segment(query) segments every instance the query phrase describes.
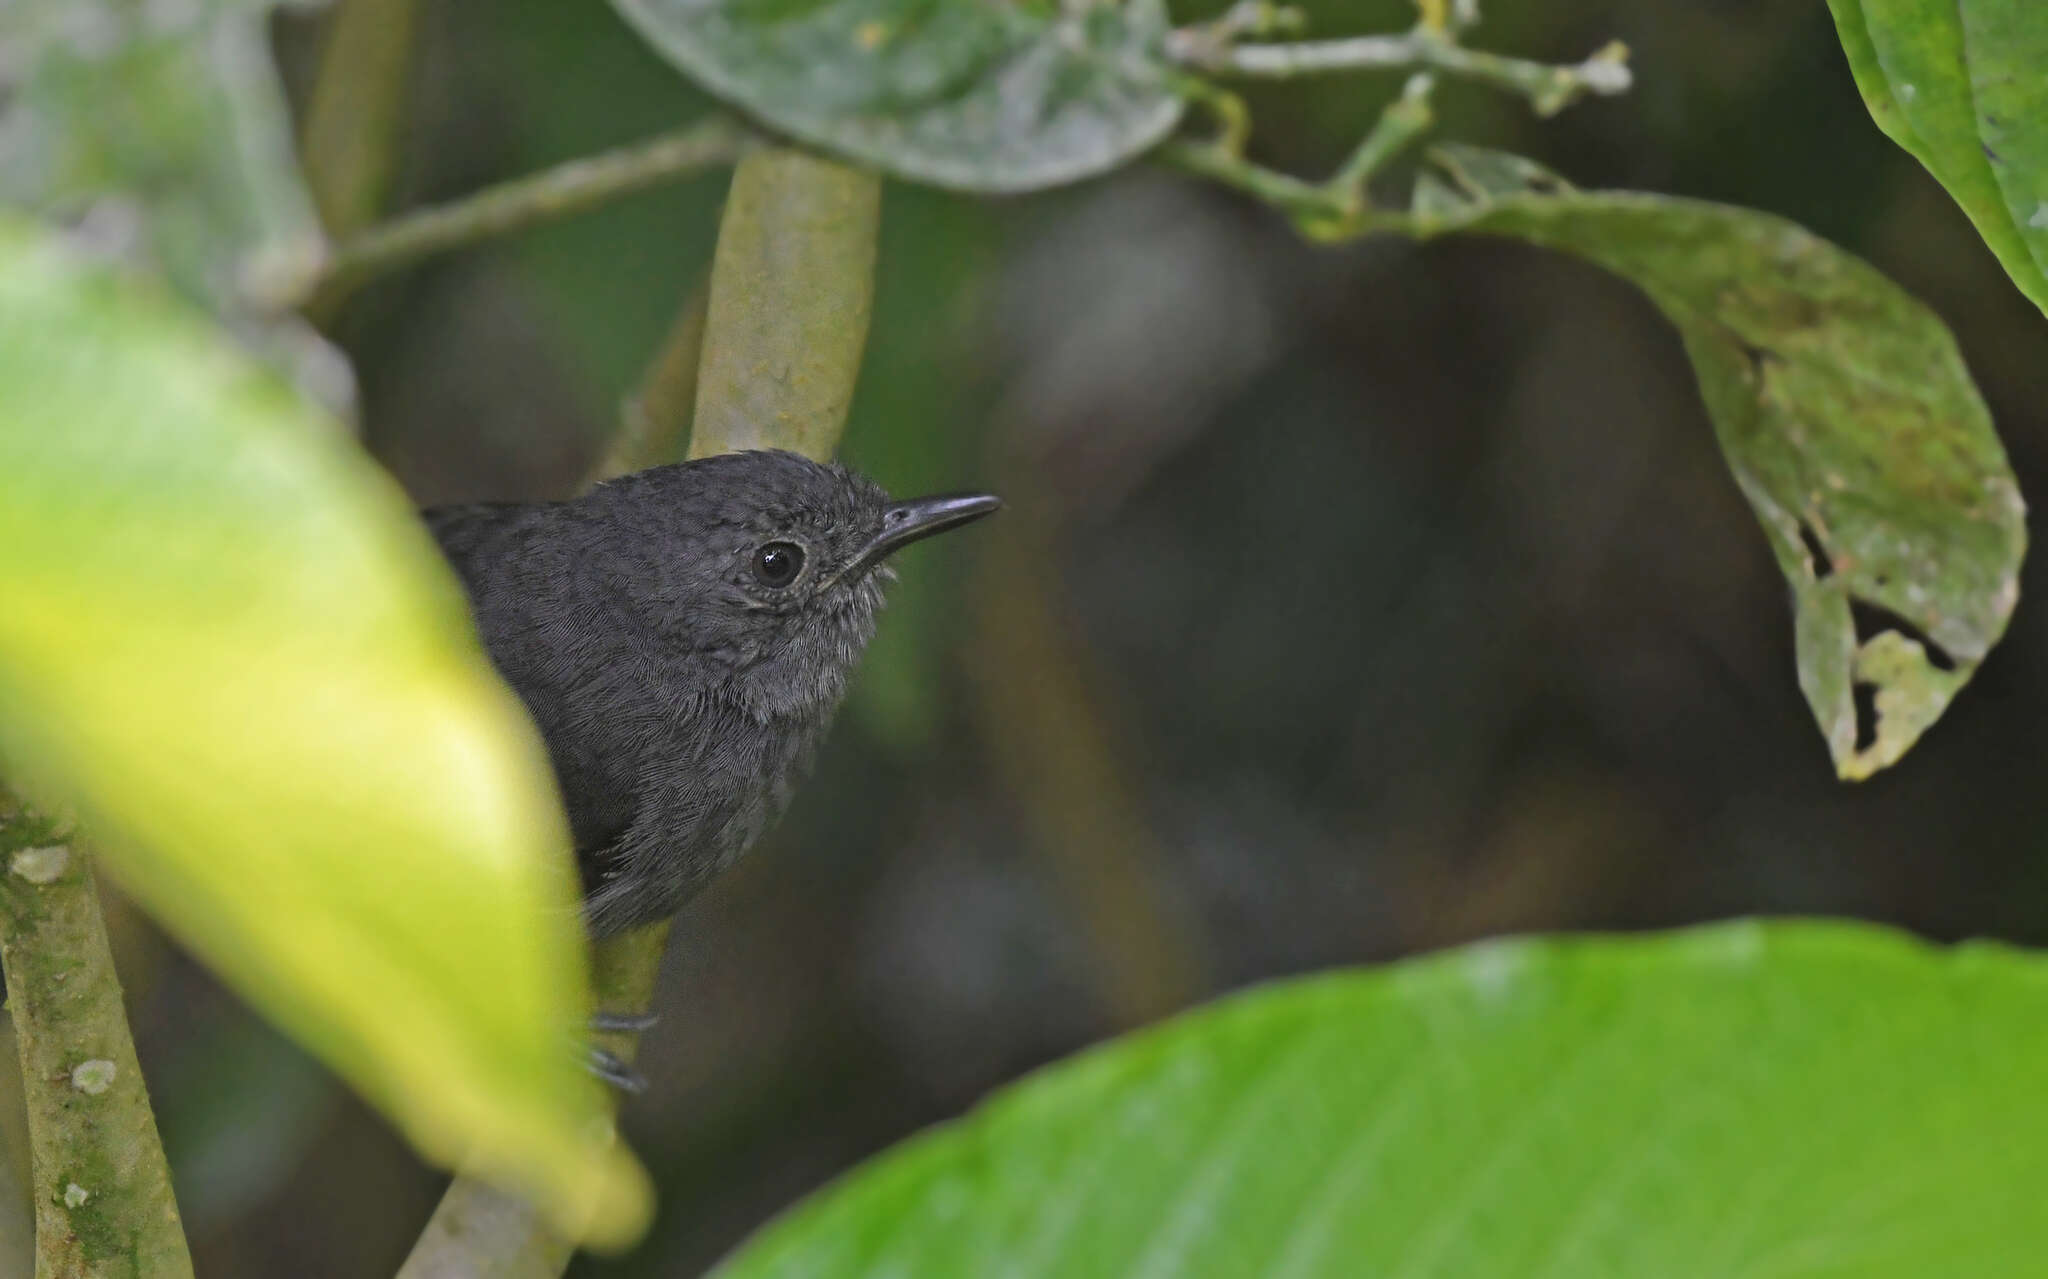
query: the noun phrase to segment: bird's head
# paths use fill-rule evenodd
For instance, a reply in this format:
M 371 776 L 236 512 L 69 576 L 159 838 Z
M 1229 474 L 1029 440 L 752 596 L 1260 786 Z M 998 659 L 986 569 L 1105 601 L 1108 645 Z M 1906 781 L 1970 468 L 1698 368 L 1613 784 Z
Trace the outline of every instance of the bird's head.
M 821 464 L 787 451 L 760 451 L 726 454 L 646 471 L 600 487 L 615 529 L 632 543 L 628 558 L 648 580 L 627 585 L 635 607 L 645 609 L 670 648 L 680 650 L 757 716 L 806 713 L 834 706 L 875 627 L 889 555 L 907 544 L 986 516 L 1001 505 L 993 495 L 963 494 L 894 501 L 879 485 L 837 464 Z

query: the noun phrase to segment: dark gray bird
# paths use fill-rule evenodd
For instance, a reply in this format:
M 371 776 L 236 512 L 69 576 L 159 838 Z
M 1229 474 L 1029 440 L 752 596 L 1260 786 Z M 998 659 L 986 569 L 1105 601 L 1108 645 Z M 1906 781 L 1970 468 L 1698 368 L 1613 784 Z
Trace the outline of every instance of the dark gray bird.
M 605 936 L 669 916 L 738 858 L 783 808 L 840 701 L 853 667 L 874 632 L 890 553 L 911 542 L 983 517 L 1001 505 L 993 495 L 950 495 L 894 503 L 878 485 L 852 472 L 785 452 L 747 452 L 654 468 L 602 484 L 585 496 L 562 502 L 477 504 L 429 509 L 425 518 L 465 585 L 486 649 L 539 724 L 565 800 L 584 882 L 586 922 L 593 936 Z

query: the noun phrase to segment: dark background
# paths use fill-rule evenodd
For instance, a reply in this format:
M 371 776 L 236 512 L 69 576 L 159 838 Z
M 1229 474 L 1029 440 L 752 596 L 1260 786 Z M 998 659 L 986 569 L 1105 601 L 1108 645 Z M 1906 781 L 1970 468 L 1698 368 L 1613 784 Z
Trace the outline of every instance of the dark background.
M 1746 913 L 1840 914 L 1893 922 L 1933 936 L 2048 941 L 2048 862 L 2036 820 L 2048 647 L 2031 567 L 2012 630 L 1947 717 L 1898 768 L 1858 787 L 1838 784 L 1795 684 L 1787 593 L 1716 449 L 1676 337 L 1627 285 L 1571 261 L 1496 242 L 1301 244 L 1271 211 L 1143 164 L 1116 178 L 1028 199 L 974 200 L 888 187 L 874 330 L 843 453 L 898 493 L 986 485 L 1010 498 L 1002 518 L 904 556 L 893 604 L 815 779 L 755 857 L 683 916 L 642 1061 L 653 1089 L 626 1109 L 626 1131 L 660 1183 L 660 1220 L 629 1259 L 578 1262 L 582 1276 L 694 1274 L 777 1210 L 854 1162 L 1052 1058 L 1242 983 L 1525 930 L 1655 928 Z M 1537 122 L 1520 101 L 1454 82 L 1440 88 L 1444 134 L 1534 154 L 1578 182 L 1711 198 L 1783 213 L 1875 262 L 1954 326 L 2029 494 L 2047 493 L 2048 332 L 1940 189 L 1863 112 L 1824 6 L 1771 0 L 1499 1 L 1473 44 L 1572 61 L 1614 36 L 1632 46 L 1638 89 Z M 361 294 L 336 328 L 362 378 L 366 442 L 422 501 L 556 494 L 586 467 L 667 323 L 708 266 L 723 174 L 422 267 Z M 117 917 L 140 1043 L 203 1275 L 388 1275 L 428 1216 L 442 1184 L 376 1119 L 127 913 Z M 418 205 L 674 126 L 707 106 L 599 3 L 426 4 L 395 207 Z M 1334 166 L 1399 80 L 1347 75 L 1253 94 L 1260 158 L 1307 175 Z M 1406 4 L 1322 4 L 1317 34 L 1401 28 Z M 288 68 L 304 71 L 318 27 L 298 18 L 278 28 Z

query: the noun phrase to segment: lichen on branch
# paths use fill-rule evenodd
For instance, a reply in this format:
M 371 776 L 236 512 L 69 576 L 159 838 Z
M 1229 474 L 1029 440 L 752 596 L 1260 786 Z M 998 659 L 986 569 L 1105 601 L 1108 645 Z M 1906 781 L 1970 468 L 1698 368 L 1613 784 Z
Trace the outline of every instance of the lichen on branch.
M 40 815 L 0 787 L 0 957 L 21 1067 L 31 1147 L 38 1279 L 176 1279 L 193 1274 L 166 1163 L 130 1034 L 85 843 L 64 824 Z

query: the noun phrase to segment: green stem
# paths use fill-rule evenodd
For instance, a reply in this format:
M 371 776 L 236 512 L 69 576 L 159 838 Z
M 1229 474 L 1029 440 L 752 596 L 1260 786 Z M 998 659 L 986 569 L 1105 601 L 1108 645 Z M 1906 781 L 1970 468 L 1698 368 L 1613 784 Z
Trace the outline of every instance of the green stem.
M 299 143 L 305 177 L 325 231 L 330 237 L 349 236 L 370 223 L 381 211 L 394 172 L 418 0 L 347 0 L 334 8 L 327 25 Z
M 84 844 L 55 822 L 41 818 L 0 789 L 0 955 L 21 1068 L 31 1147 L 38 1279 L 175 1279 L 193 1272 L 154 1118 L 133 1046 Z
M 751 153 L 735 173 L 715 252 L 690 448 L 691 458 L 741 449 L 784 448 L 824 461 L 833 454 L 850 407 L 870 318 L 880 209 L 880 180 L 874 175 L 797 149 L 779 148 Z
M 1235 188 L 1296 218 L 1335 215 L 1340 211 L 1326 187 L 1248 161 L 1229 147 L 1208 142 L 1176 140 L 1165 143 L 1154 153 L 1160 159 L 1187 172 Z
M 1418 74 L 1410 79 L 1402 95 L 1384 110 L 1372 130 L 1328 182 L 1331 190 L 1353 207 L 1361 210 L 1367 205 L 1366 184 L 1383 166 L 1428 130 L 1435 118 L 1428 100 L 1434 82 L 1427 74 Z
M 626 424 L 627 441 L 607 454 L 596 478 L 674 457 L 676 438 L 694 422 L 689 453 L 694 457 L 741 448 L 786 447 L 822 460 L 831 456 L 843 429 L 857 375 L 871 307 L 880 192 L 878 177 L 798 150 L 775 148 L 752 151 L 739 161 L 723 217 L 706 302 L 690 297 L 649 368 Z M 400 1279 L 552 1279 L 564 1271 L 574 1249 L 552 1234 L 527 1204 L 468 1177 L 456 1177 L 400 1273 Z M 592 975 L 593 1007 L 616 1014 L 648 1009 L 672 925 L 666 922 L 595 945 Z M 693 413 L 679 389 L 680 367 L 699 349 Z M 615 1033 L 599 1040 L 630 1064 L 635 1057 L 637 1035 Z M 690 316 L 702 304 L 701 323 Z
M 1259 165 L 1216 144 L 1176 140 L 1157 149 L 1158 158 L 1185 171 L 1237 189 L 1284 212 L 1304 235 L 1323 241 L 1346 240 L 1379 231 L 1403 231 L 1409 224 L 1405 214 L 1369 207 L 1357 190 L 1341 186 L 1338 181 L 1357 169 L 1356 156 L 1330 183 L 1311 183 Z
M 573 161 L 541 172 L 494 186 L 454 202 L 409 213 L 345 239 L 333 248 L 318 277 L 306 282 L 294 299 L 303 310 L 329 308 L 368 280 L 426 256 L 586 211 L 621 196 L 735 161 L 754 145 L 754 136 L 741 125 L 716 116 L 657 138 Z

